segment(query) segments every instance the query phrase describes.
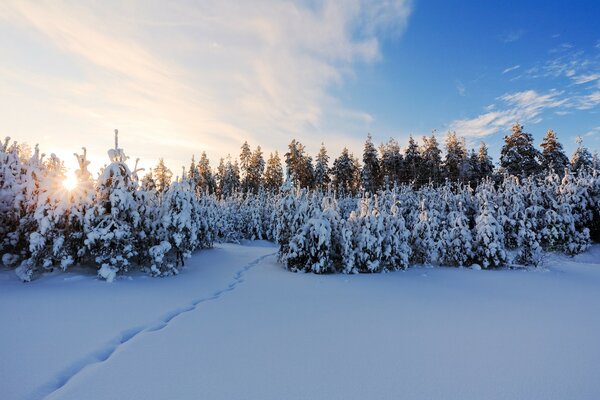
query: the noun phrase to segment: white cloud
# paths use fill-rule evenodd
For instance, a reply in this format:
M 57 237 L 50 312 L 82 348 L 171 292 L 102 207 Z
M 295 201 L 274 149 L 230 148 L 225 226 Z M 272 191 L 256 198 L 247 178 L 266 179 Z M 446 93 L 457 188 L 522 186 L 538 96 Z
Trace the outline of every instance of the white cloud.
M 505 103 L 505 107 L 501 109 L 496 108 L 490 109 L 485 113 L 473 118 L 456 120 L 449 124 L 449 130 L 455 131 L 460 135 L 470 138 L 488 136 L 503 130 L 507 130 L 511 125 L 517 122 L 524 124 L 527 123 L 536 123 L 541 121 L 541 115 L 544 110 L 557 108 L 565 104 L 566 100 L 560 98 L 561 93 L 554 90 L 541 94 L 533 90 L 512 93 L 501 96 L 497 99 Z
M 510 43 L 515 42 L 522 38 L 522 37 L 525 33 L 526 32 L 522 29 L 515 29 L 517 30 L 513 30 L 507 31 L 499 35 L 500 40 L 505 43 Z
M 32 40 L 52 62 L 75 73 L 66 74 L 61 68 L 43 71 L 26 68 L 20 59 L 37 57 L 36 49 L 24 46 L 18 51 L 21 56 L 3 60 L 0 91 L 15 95 L 2 100 L 13 103 L 34 97 L 41 102 L 29 101 L 30 113 L 39 116 L 37 121 L 16 120 L 13 116 L 0 114 L 5 121 L 12 120 L 20 139 L 44 142 L 37 132 L 47 126 L 49 140 L 41 146 L 80 146 L 91 140 L 111 142 L 95 133 L 83 138 L 81 132 L 110 132 L 112 127 L 120 127 L 124 139 L 141 145 L 128 152 L 140 154 L 145 160 L 163 156 L 179 164 L 193 154 L 206 149 L 213 160 L 229 152 L 236 154 L 243 139 L 281 150 L 294 134 L 309 142 L 320 143 L 322 136 L 333 133 L 323 128 L 333 119 L 341 126 L 365 130 L 374 118 L 364 111 L 348 109 L 330 94 L 330 89 L 353 77 L 353 69 L 357 63 L 372 63 L 380 59 L 379 41 L 382 34 L 402 34 L 412 9 L 409 0 L 347 1 L 342 4 L 333 0 L 301 2 L 271 0 L 227 2 L 212 0 L 195 3 L 134 1 L 130 2 L 5 2 L 0 10 L 0 26 L 25 43 Z M 74 122 L 50 123 L 50 112 Z M 19 132 L 25 126 L 34 132 Z
M 516 65 L 509 67 L 503 70 L 502 73 L 503 74 L 505 74 L 512 71 L 516 70 L 520 68 L 520 65 Z
M 575 76 L 572 78 L 575 84 L 584 84 L 590 82 L 596 81 L 600 79 L 600 73 L 593 73 L 589 74 L 586 74 Z

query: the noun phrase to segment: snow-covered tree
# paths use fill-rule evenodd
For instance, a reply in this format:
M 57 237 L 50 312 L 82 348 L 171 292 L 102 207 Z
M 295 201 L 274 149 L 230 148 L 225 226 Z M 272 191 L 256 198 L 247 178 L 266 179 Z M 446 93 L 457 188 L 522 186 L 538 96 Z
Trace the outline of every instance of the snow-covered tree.
M 157 192 L 161 194 L 165 192 L 169 187 L 171 183 L 172 175 L 173 175 L 170 169 L 166 165 L 163 158 L 160 158 L 158 163 L 156 167 L 154 168 L 153 172 L 153 176 L 155 183 Z
M 532 135 L 523 131 L 523 126 L 519 124 L 515 124 L 512 128 L 512 133 L 504 138 L 505 143 L 502 148 L 500 160 L 501 166 L 508 174 L 518 176 L 524 178 L 537 174 L 540 170 L 540 165 L 538 161 L 540 157 L 539 151 L 534 147 Z
M 459 181 L 466 180 L 468 169 L 468 156 L 464 138 L 459 139 L 455 132 L 449 132 L 446 141 L 446 154 L 444 163 L 444 167 L 446 176 L 449 180 L 454 182 Z
M 588 149 L 583 144 L 583 140 L 581 136 L 578 136 L 576 140 L 577 144 L 578 145 L 571 158 L 571 168 L 576 174 L 584 168 L 588 168 L 592 166 L 592 157 Z
M 130 169 L 126 163 L 127 158 L 123 150 L 118 147 L 118 132 L 115 130 L 115 148 L 108 151 L 111 163 L 105 167 L 98 179 L 94 206 L 86 214 L 86 223 L 84 229 L 86 236 L 85 243 L 99 268 L 98 275 L 108 281 L 112 281 L 118 273 L 127 272 L 133 259 L 137 254 L 135 249 L 136 231 L 139 227 L 140 217 L 137 203 L 134 196 L 134 188 Z
M 323 142 L 320 149 L 315 161 L 315 188 L 322 191 L 326 191 L 331 181 L 330 175 L 329 164 L 329 156 Z
M 488 202 L 484 201 L 480 208 L 480 212 L 476 219 L 474 241 L 475 239 L 475 260 L 484 268 L 493 268 L 505 265 L 507 261 L 507 256 L 504 244 L 504 233 L 501 225 L 496 219 L 492 208 Z
M 380 167 L 380 163 L 378 158 L 377 151 L 372 141 L 371 133 L 368 136 L 364 146 L 363 155 L 363 164 L 361 174 L 362 187 L 366 192 L 374 194 L 378 191 L 382 184 L 382 179 Z
M 411 135 L 409 139 L 408 145 L 405 151 L 404 158 L 404 166 L 402 175 L 403 177 L 402 182 L 411 182 L 415 181 L 418 182 L 420 176 L 420 172 L 422 168 L 422 160 L 418 145 L 415 141 Z
M 400 151 L 400 147 L 398 143 L 395 139 L 391 138 L 388 142 L 380 146 L 381 174 L 384 179 L 384 184 L 389 188 L 395 185 L 400 185 L 403 179 L 402 174 L 403 163 L 404 163 L 403 157 Z
M 423 139 L 423 144 L 421 150 L 422 165 L 421 176 L 422 183 L 432 182 L 436 183 L 441 181 L 442 173 L 442 165 L 441 152 L 434 133 L 430 137 L 424 136 Z
M 556 133 L 553 130 L 549 129 L 546 134 L 541 145 L 542 149 L 541 158 L 541 166 L 543 170 L 549 170 L 560 175 L 564 173 L 565 168 L 569 165 L 569 161 L 563 150 L 562 144 L 558 141 Z
M 473 246 L 473 239 L 471 231 L 469 227 L 469 221 L 464 209 L 463 204 L 459 203 L 457 209 L 453 210 L 446 216 L 447 224 L 443 229 L 441 235 L 441 257 L 440 261 L 442 265 L 455 266 L 468 266 L 474 257 Z
M 275 153 L 271 153 L 268 160 L 265 173 L 264 179 L 264 183 L 265 189 L 271 192 L 277 192 L 283 183 L 283 171 L 280 158 L 278 153 L 276 150 Z
M 333 185 L 338 192 L 342 194 L 352 194 L 356 193 L 357 189 L 355 177 L 359 170 L 359 169 L 352 156 L 349 152 L 347 148 L 344 148 L 340 156 L 334 160 L 332 171 L 333 179 Z

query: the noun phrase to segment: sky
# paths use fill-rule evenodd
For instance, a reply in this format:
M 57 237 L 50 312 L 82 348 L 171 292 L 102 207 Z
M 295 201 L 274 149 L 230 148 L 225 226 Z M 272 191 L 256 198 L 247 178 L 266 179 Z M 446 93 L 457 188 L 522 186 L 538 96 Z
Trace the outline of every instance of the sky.
M 3 0 L 0 4 L 0 134 L 31 145 L 39 143 L 42 152 L 58 154 L 70 169 L 77 165 L 73 153 L 87 147 L 93 170 L 108 162 L 106 151 L 113 146 L 113 129 L 119 128 L 120 145 L 133 160 L 140 157 L 140 165 L 151 168 L 162 156 L 174 172 L 205 150 L 215 168 L 220 157 L 237 156 L 245 139 L 253 148 L 260 144 L 266 155 L 275 150 L 284 153 L 292 137 L 303 143 L 314 157 L 323 141 L 333 159 L 345 145 L 359 156 L 368 132 L 377 144 L 395 137 L 403 147 L 411 133 L 417 138 L 435 131 L 441 143 L 448 131 L 455 131 L 474 147 L 483 139 L 497 162 L 503 138 L 515 122 L 523 124 L 539 144 L 547 129 L 555 129 L 569 156 L 575 148 L 578 134 L 592 151 L 600 147 L 600 1 L 499 1 L 385 0 L 225 1 L 216 0 L 159 2 L 137 1 L 47 1 Z

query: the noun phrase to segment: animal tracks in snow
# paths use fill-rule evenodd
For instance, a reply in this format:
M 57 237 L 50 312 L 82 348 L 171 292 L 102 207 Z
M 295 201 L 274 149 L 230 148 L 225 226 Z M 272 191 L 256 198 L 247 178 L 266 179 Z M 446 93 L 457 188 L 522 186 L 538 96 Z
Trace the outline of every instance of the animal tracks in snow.
M 276 254 L 277 253 L 271 253 L 257 258 L 244 266 L 235 273 L 232 280 L 225 288 L 214 292 L 208 296 L 192 300 L 189 304 L 169 311 L 156 320 L 144 325 L 135 327 L 124 331 L 116 338 L 107 343 L 104 347 L 76 361 L 67 368 L 59 373 L 53 380 L 38 388 L 28 399 L 35 400 L 48 398 L 65 386 L 76 376 L 89 366 L 102 363 L 106 361 L 123 346 L 131 342 L 139 336 L 143 334 L 148 334 L 158 332 L 166 328 L 173 320 L 182 315 L 196 310 L 203 303 L 213 301 L 218 299 L 225 294 L 234 290 L 240 284 L 244 282 L 243 278 L 245 273 L 257 265 L 263 260 Z

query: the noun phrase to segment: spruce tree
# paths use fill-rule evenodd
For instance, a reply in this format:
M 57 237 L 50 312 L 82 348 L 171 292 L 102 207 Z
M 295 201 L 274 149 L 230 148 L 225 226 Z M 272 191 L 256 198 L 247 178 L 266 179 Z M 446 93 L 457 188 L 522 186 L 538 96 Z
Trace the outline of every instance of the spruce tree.
M 467 150 L 465 145 L 464 138 L 460 139 L 457 137 L 455 132 L 450 132 L 446 139 L 446 155 L 444 163 L 445 174 L 448 179 L 453 182 L 462 181 L 467 178 L 468 164 L 468 157 Z
M 205 152 L 203 151 L 197 165 L 197 169 L 199 177 L 198 189 L 197 194 L 203 194 L 207 193 L 210 194 L 215 193 L 216 189 L 216 180 L 214 175 L 210 166 L 210 162 Z
M 283 171 L 280 158 L 278 153 L 276 150 L 275 153 L 271 153 L 268 160 L 265 173 L 264 181 L 265 189 L 271 192 L 278 192 L 280 188 L 283 183 Z
M 304 145 L 294 139 L 293 139 L 288 146 L 288 151 L 285 155 L 285 162 L 287 169 L 287 176 L 292 177 L 294 186 L 298 186 L 304 188 L 311 188 L 314 181 L 314 171 L 312 163 L 312 158 L 306 155 L 305 149 Z
M 395 139 L 391 138 L 388 142 L 380 146 L 380 154 L 381 174 L 386 185 L 388 187 L 401 184 L 403 178 L 402 174 L 402 170 L 404 162 L 403 157 L 400 151 L 400 147 L 398 143 Z
M 541 145 L 542 149 L 541 158 L 541 168 L 544 170 L 549 170 L 560 175 L 564 174 L 564 169 L 569 165 L 569 161 L 563 150 L 562 144 L 558 140 L 556 134 L 553 130 L 549 129 L 546 134 Z
M 442 169 L 441 150 L 440 150 L 434 133 L 429 137 L 423 136 L 423 145 L 421 150 L 422 166 L 422 172 L 421 177 L 422 183 L 432 182 L 433 183 L 437 183 L 441 182 L 442 174 Z
M 331 181 L 330 175 L 329 164 L 329 156 L 323 142 L 321 146 L 318 154 L 316 158 L 315 169 L 315 188 L 324 192 L 326 191 Z
M 540 155 L 539 151 L 534 147 L 532 135 L 523 131 L 523 126 L 516 124 L 512 128 L 512 134 L 504 137 L 505 143 L 501 150 L 500 162 L 502 167 L 508 174 L 524 178 L 535 175 L 540 171 L 540 165 L 538 162 Z
M 409 138 L 408 146 L 407 146 L 404 157 L 404 163 L 403 176 L 402 181 L 407 183 L 414 182 L 418 182 L 420 174 L 420 170 L 422 169 L 422 160 L 418 145 L 415 141 L 411 135 Z
M 94 207 L 89 210 L 86 215 L 86 225 L 84 229 L 86 236 L 85 243 L 91 255 L 99 268 L 98 276 L 111 282 L 118 273 L 127 272 L 133 259 L 137 254 L 135 246 L 136 234 L 140 221 L 138 206 L 134 196 L 134 186 L 130 170 L 126 163 L 127 158 L 122 148 L 118 148 L 118 131 L 115 131 L 115 148 L 108 151 L 111 163 L 105 167 L 97 181 L 96 200 Z M 163 185 L 163 190 L 167 189 Z
M 344 148 L 340 156 L 334 161 L 332 170 L 333 180 L 333 185 L 340 194 L 354 194 L 357 189 L 355 181 L 358 169 L 353 158 L 349 153 L 348 149 Z
M 250 171 L 249 171 L 252 155 L 250 147 L 246 140 L 241 147 L 241 152 L 239 157 L 240 163 L 239 162 L 240 172 L 240 176 L 241 188 L 243 192 L 248 192 L 250 184 L 249 179 Z
M 587 147 L 583 146 L 583 140 L 581 136 L 578 136 L 576 140 L 577 144 L 578 145 L 571 158 L 571 168 L 574 173 L 578 173 L 584 169 L 592 167 L 592 157 Z
M 263 176 L 265 168 L 265 163 L 260 145 L 255 150 L 252 154 L 247 168 L 247 190 L 253 193 L 258 193 L 261 186 L 263 182 Z
M 381 187 L 382 183 L 382 179 L 377 151 L 372 141 L 371 134 L 368 134 L 363 153 L 363 164 L 361 174 L 362 188 L 369 193 L 376 193 Z
M 163 158 L 160 158 L 158 163 L 156 167 L 154 168 L 153 173 L 154 180 L 156 185 L 156 189 L 159 194 L 164 193 L 169 187 L 171 183 L 172 175 L 173 175 L 171 171 L 165 164 Z

